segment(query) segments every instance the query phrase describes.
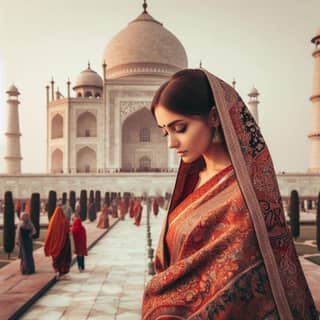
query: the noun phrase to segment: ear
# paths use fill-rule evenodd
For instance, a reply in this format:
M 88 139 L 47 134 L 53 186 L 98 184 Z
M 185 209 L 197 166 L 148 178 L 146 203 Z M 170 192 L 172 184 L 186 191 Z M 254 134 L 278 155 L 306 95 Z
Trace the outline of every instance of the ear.
M 211 127 L 215 127 L 215 128 L 219 127 L 220 123 L 220 121 L 216 106 L 213 106 L 210 111 L 208 115 L 208 118 L 209 124 Z

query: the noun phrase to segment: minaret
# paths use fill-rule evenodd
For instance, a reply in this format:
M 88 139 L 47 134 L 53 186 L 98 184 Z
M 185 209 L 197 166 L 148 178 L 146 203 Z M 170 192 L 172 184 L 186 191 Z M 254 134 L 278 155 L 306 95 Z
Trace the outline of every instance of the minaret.
M 255 120 L 257 124 L 259 124 L 258 109 L 259 100 L 258 99 L 259 93 L 258 91 L 254 86 L 249 93 L 248 95 L 250 99 L 249 99 L 248 103 L 248 107 Z
M 19 128 L 19 118 L 18 107 L 19 103 L 18 96 L 20 94 L 17 88 L 13 84 L 6 93 L 8 94 L 8 98 L 7 103 L 8 107 L 7 114 L 7 129 L 5 133 L 5 154 L 4 158 L 5 168 L 5 174 L 21 174 L 21 161 L 22 159 L 20 149 L 20 136 L 21 136 Z
M 314 173 L 320 173 L 320 120 L 319 122 L 320 116 L 320 28 L 315 37 L 311 38 L 311 42 L 315 44 L 315 48 L 312 54 L 315 60 L 314 70 L 313 83 L 312 95 L 310 99 L 312 103 L 311 120 L 311 131 L 308 137 L 311 143 L 310 155 L 309 166 L 308 171 Z

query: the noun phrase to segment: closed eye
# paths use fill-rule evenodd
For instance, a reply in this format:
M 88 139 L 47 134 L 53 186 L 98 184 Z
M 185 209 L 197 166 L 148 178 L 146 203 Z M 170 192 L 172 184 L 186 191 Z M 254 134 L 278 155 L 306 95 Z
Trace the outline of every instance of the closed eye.
M 174 126 L 174 128 L 175 132 L 180 133 L 184 133 L 186 131 L 187 127 L 186 125 L 178 125 Z
M 168 134 L 167 130 L 163 128 L 161 128 L 163 138 L 164 136 L 165 138 Z

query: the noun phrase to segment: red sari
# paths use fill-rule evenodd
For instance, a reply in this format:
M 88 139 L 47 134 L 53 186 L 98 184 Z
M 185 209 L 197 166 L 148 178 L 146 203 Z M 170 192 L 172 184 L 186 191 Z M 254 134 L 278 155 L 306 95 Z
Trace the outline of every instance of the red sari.
M 162 230 L 155 260 L 157 275 L 152 278 L 145 289 L 142 312 L 144 320 L 187 319 L 197 320 L 204 319 L 224 320 L 229 319 L 263 320 L 267 319 L 296 320 L 305 320 L 318 319 L 314 303 L 301 268 L 290 233 L 285 222 L 282 204 L 270 154 L 257 125 L 240 98 L 232 87 L 205 71 L 212 89 L 232 165 L 226 168 L 195 190 L 199 173 L 204 165 L 204 160 L 200 158 L 191 164 L 181 162 L 167 218 Z

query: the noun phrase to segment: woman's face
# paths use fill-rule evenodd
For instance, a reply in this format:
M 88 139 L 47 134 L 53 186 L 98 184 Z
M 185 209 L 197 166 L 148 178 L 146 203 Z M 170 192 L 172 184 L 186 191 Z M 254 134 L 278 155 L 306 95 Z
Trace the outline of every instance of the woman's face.
M 155 115 L 158 126 L 163 130 L 163 136 L 168 136 L 168 147 L 175 149 L 184 162 L 191 163 L 207 152 L 211 144 L 212 130 L 211 126 L 199 116 L 185 116 L 171 111 L 160 105 L 155 107 Z

